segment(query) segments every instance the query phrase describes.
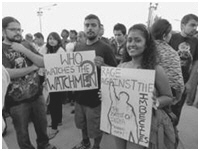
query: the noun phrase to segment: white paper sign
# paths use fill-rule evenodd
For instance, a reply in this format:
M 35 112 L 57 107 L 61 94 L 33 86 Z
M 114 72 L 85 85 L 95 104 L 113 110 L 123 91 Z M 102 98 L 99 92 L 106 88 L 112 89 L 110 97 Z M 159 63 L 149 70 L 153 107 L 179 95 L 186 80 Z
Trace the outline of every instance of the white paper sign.
M 74 91 L 85 90 L 96 89 L 98 88 L 97 71 L 96 67 L 94 63 L 95 53 L 95 51 L 84 51 L 82 52 L 61 53 L 59 54 L 50 54 L 44 55 L 44 59 L 46 72 L 45 72 L 47 79 L 47 87 L 49 92 L 66 91 Z
M 102 67 L 101 70 L 101 84 L 102 98 L 101 121 L 101 127 L 100 125 L 101 130 L 113 135 L 135 143 L 144 146 L 148 147 L 149 143 L 152 113 L 152 93 L 154 89 L 154 84 L 155 70 L 130 69 L 124 68 Z

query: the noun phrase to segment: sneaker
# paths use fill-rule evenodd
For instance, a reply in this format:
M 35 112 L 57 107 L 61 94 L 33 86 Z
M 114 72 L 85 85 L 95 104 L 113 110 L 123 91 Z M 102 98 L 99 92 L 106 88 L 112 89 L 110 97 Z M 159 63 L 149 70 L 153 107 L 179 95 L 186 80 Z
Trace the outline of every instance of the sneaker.
M 57 149 L 57 147 L 53 145 L 49 144 L 48 144 L 44 146 L 38 146 L 37 149 Z
M 58 126 L 62 126 L 62 122 L 60 122 L 59 124 L 58 122 Z
M 86 144 L 85 145 L 83 141 L 81 141 L 81 142 L 72 148 L 73 149 L 90 149 L 91 145 L 90 142 Z
M 57 134 L 59 131 L 60 130 L 56 130 L 52 129 L 51 130 L 48 136 L 50 138 L 48 139 L 53 139 Z
M 100 146 L 93 146 L 92 149 L 100 149 Z

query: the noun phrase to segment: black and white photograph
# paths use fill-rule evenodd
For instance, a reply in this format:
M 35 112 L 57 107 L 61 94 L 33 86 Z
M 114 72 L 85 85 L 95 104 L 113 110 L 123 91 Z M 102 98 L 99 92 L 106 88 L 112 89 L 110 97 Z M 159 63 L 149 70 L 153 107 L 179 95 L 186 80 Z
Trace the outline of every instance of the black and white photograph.
M 29 1 L 25 2 L 9 1 L 1 1 L 2 15 L 2 149 L 198 149 L 198 5 L 198 1 L 177 2 L 147 1 L 78 1 Z

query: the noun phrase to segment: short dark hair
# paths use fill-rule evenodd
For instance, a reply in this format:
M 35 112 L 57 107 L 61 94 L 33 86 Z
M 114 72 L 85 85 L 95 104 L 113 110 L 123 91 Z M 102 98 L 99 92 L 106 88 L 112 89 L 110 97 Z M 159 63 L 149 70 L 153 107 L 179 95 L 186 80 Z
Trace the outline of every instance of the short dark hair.
M 191 19 L 193 19 L 198 22 L 198 17 L 196 15 L 192 14 L 188 14 L 186 15 L 182 18 L 181 23 L 182 24 L 186 25 Z
M 126 29 L 125 25 L 121 24 L 122 23 L 118 23 L 114 26 L 113 31 L 116 30 L 120 30 L 124 36 L 125 34 L 126 36 Z
M 99 18 L 97 18 L 99 17 L 93 14 L 91 14 L 87 16 L 86 15 L 85 20 L 94 19 L 98 20 L 99 26 L 100 28 L 101 23 Z
M 20 22 L 16 19 L 13 17 L 7 16 L 9 17 L 4 17 L 2 20 L 2 29 L 3 29 L 7 28 L 9 23 L 14 22 L 16 22 L 20 24 Z
M 62 32 L 66 32 L 69 36 L 69 31 L 67 29 L 63 29 Z
M 34 37 L 31 35 L 33 34 L 29 33 L 25 35 L 25 39 L 32 38 Z
M 33 35 L 38 38 L 42 38 L 44 41 L 44 37 L 42 33 L 38 32 Z
M 163 40 L 163 36 L 166 35 L 168 35 L 172 29 L 172 25 L 165 19 L 159 19 L 151 26 L 150 31 L 151 29 L 151 33 L 155 40 Z
M 78 34 L 76 30 L 70 30 L 70 33 L 74 33 L 77 37 L 77 33 Z

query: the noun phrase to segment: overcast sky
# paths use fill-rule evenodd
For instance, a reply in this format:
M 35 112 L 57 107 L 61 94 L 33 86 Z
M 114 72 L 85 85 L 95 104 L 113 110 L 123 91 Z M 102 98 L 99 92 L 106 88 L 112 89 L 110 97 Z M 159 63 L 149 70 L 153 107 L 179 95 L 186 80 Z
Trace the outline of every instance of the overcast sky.
M 105 32 L 104 36 L 109 37 L 113 36 L 113 26 L 117 23 L 122 23 L 126 25 L 127 29 L 131 26 L 137 23 L 142 23 L 146 24 L 148 15 L 149 2 L 93 2 L 95 3 L 89 2 L 47 2 L 43 3 L 35 2 L 2 2 L 2 17 L 9 16 L 13 16 L 21 22 L 22 29 L 24 29 L 23 36 L 27 33 L 31 33 L 33 34 L 40 31 L 39 17 L 37 16 L 37 12 L 41 6 L 43 13 L 41 18 L 42 22 L 42 30 L 46 40 L 46 38 L 50 32 L 54 31 L 60 33 L 63 28 L 70 30 L 73 29 L 79 31 L 84 29 L 83 23 L 84 19 L 87 15 L 92 13 L 97 15 L 100 19 L 105 28 Z M 191 13 L 198 15 L 198 2 L 175 2 L 177 3 L 169 2 L 159 2 L 156 13 L 163 18 L 168 19 L 171 23 L 174 30 L 180 30 L 180 21 L 182 17 L 186 14 Z M 51 6 L 56 3 L 56 6 Z

